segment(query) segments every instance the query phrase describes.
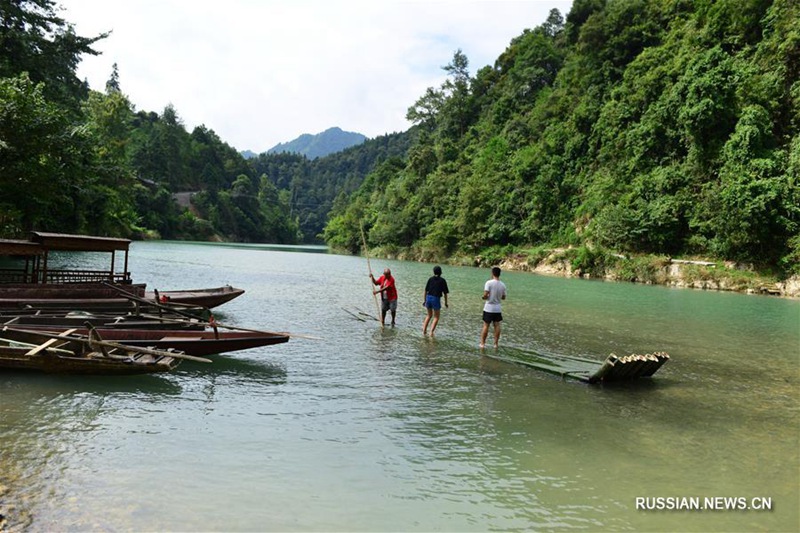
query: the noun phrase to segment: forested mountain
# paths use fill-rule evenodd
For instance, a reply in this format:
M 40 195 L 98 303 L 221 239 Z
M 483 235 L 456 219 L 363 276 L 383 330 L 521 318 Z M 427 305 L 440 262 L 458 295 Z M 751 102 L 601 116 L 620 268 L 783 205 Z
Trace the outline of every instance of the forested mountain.
M 83 54 L 96 54 L 92 47 L 106 35 L 89 38 L 77 36 L 72 26 L 58 15 L 58 6 L 51 0 L 0 0 L 0 237 L 23 237 L 32 229 L 114 236 L 295 242 L 301 238 L 295 220 L 291 218 L 287 192 L 279 192 L 268 178 L 257 175 L 237 151 L 220 140 L 213 131 L 201 126 L 188 133 L 174 108 L 168 107 L 160 114 L 136 110 L 123 93 L 116 65 L 103 92 L 92 91 L 75 77 L 75 69 Z M 184 211 L 173 201 L 173 192 L 197 191 L 191 210 Z
M 580 245 L 622 252 L 668 254 L 695 254 L 782 267 L 785 273 L 800 269 L 800 81 L 800 3 L 795 0 L 575 0 L 566 20 L 554 9 L 545 23 L 514 38 L 495 63 L 470 76 L 467 57 L 459 50 L 447 66 L 448 79 L 441 87 L 428 89 L 409 109 L 407 117 L 419 126 L 421 134 L 404 161 L 385 161 L 346 202 L 338 203 L 324 232 L 327 242 L 337 248 L 358 251 L 362 223 L 372 246 L 405 251 L 417 257 L 444 257 L 454 254 L 477 254 L 488 248 Z
M 286 143 L 280 143 L 267 151 L 269 154 L 290 153 L 304 155 L 310 159 L 326 156 L 360 144 L 366 140 L 365 136 L 359 133 L 351 132 L 346 132 L 337 127 L 333 127 L 315 135 L 309 134 L 304 134 L 293 140 Z
M 349 195 L 359 187 L 367 174 L 377 166 L 388 160 L 405 158 L 418 130 L 414 128 L 406 132 L 390 134 L 367 140 L 361 144 L 330 155 L 312 160 L 302 155 L 286 153 L 265 153 L 248 160 L 257 175 L 266 175 L 279 190 L 287 191 L 292 215 L 297 221 L 305 242 L 321 242 L 317 237 L 323 230 L 329 213 L 335 202 L 344 203 Z
M 514 38 L 495 63 L 470 74 L 468 59 L 460 50 L 444 68 L 449 78 L 439 87 L 429 88 L 408 110 L 413 129 L 373 139 L 326 157 L 312 158 L 295 154 L 262 154 L 247 160 L 204 125 L 188 131 L 171 105 L 159 113 L 137 110 L 125 95 L 115 67 L 103 92 L 92 91 L 74 75 L 76 64 L 106 36 L 78 37 L 52 0 L 0 0 L 0 237 L 19 237 L 34 229 L 116 236 L 311 243 L 324 227 L 325 240 L 334 248 L 358 251 L 362 224 L 371 245 L 428 259 L 574 245 L 584 250 L 702 256 L 751 262 L 788 272 L 800 271 L 800 81 L 800 3 L 794 0 L 575 0 L 566 20 L 555 10 L 545 23 Z M 190 210 L 179 208 L 172 195 L 192 192 Z
M 57 16 L 58 6 L 51 0 L 0 0 L 0 229 L 0 237 L 24 237 L 32 229 L 113 236 L 287 243 L 320 242 L 317 238 L 338 195 L 353 193 L 376 164 L 393 157 L 405 158 L 414 132 L 387 135 L 364 142 L 364 136 L 333 128 L 315 137 L 305 148 L 310 156 L 291 154 L 264 154 L 248 159 L 220 139 L 214 131 L 201 125 L 188 132 L 172 105 L 160 112 L 138 111 L 125 95 L 116 65 L 103 92 L 92 91 L 74 75 L 82 54 L 96 54 L 92 47 L 106 35 L 87 38 L 76 36 L 71 25 Z M 176 192 L 192 200 L 188 210 L 178 206 L 174 198 Z M 311 159 L 321 152 L 314 150 L 337 150 L 333 155 Z M 342 151 L 344 145 L 358 145 Z
M 288 196 L 277 189 L 269 179 L 256 173 L 243 157 L 232 147 L 223 142 L 213 131 L 201 126 L 188 133 L 173 108 L 169 105 L 161 115 L 143 112 L 136 113 L 129 122 L 131 128 L 126 147 L 126 159 L 139 182 L 136 186 L 136 209 L 143 229 L 155 230 L 162 238 L 199 239 L 223 238 L 236 241 L 293 243 L 300 239 L 297 224 L 291 216 Z M 192 209 L 184 211 L 172 200 L 172 194 L 180 191 L 196 191 L 192 198 Z

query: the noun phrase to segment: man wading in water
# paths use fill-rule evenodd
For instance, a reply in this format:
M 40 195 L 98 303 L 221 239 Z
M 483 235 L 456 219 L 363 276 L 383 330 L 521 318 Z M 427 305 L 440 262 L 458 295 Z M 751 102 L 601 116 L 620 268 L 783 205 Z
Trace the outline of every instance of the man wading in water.
M 433 321 L 431 325 L 431 336 L 433 336 L 440 318 L 441 302 L 442 294 L 444 298 L 445 307 L 449 307 L 448 300 L 448 294 L 449 290 L 446 280 L 441 277 L 442 271 L 441 266 L 434 266 L 433 271 L 434 275 L 428 280 L 425 288 L 423 305 L 427 310 L 427 314 L 423 324 L 423 335 L 426 336 L 429 323 L 433 316 Z
M 376 280 L 370 272 L 370 278 L 375 285 L 378 285 L 382 288 L 373 291 L 373 294 L 381 293 L 381 321 L 383 326 L 385 322 L 387 311 L 391 311 L 391 327 L 395 326 L 397 303 L 398 296 L 395 284 L 395 280 L 392 276 L 389 268 L 386 268 L 383 275 Z
M 494 347 L 498 349 L 501 330 L 502 315 L 501 310 L 501 301 L 506 299 L 506 286 L 499 279 L 502 270 L 498 267 L 492 267 L 492 278 L 485 283 L 482 299 L 486 301 L 483 312 L 483 322 L 481 334 L 480 345 L 481 349 L 485 348 L 485 344 L 488 334 L 490 324 L 494 324 Z

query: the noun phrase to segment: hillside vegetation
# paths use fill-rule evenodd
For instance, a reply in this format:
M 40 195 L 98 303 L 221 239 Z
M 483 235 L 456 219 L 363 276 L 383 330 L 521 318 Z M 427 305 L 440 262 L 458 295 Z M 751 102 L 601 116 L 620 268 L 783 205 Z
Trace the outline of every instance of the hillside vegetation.
M 74 73 L 82 56 L 98 54 L 95 48 L 107 35 L 79 37 L 70 23 L 58 16 L 59 6 L 52 0 L 0 0 L 0 237 L 26 237 L 29 230 L 54 231 L 128 237 L 289 243 L 318 241 L 329 210 L 340 192 L 353 192 L 377 162 L 392 156 L 405 157 L 409 132 L 376 138 L 342 153 L 311 161 L 303 155 L 266 154 L 247 160 L 204 124 L 188 131 L 175 108 L 170 105 L 160 112 L 137 110 L 125 94 L 116 64 L 102 92 L 89 89 Z M 331 151 L 343 137 L 332 130 L 316 147 Z M 192 199 L 188 209 L 178 206 L 175 194 Z M 350 142 L 363 141 L 363 136 L 344 135 Z
M 532 248 L 574 246 L 591 255 L 601 249 L 615 252 L 700 256 L 742 261 L 791 273 L 800 265 L 800 135 L 800 3 L 792 0 L 576 0 L 565 21 L 555 9 L 545 23 L 516 37 L 495 63 L 470 76 L 467 57 L 459 50 L 446 67 L 447 82 L 427 90 L 409 109 L 408 116 L 422 130 L 405 161 L 389 160 L 371 174 L 345 204 L 336 205 L 324 234 L 331 247 L 356 252 L 360 249 L 362 224 L 371 246 L 417 258 L 446 258 L 455 255 L 501 256 Z
M 371 247 L 404 257 L 485 263 L 511 257 L 529 263 L 563 249 L 572 268 L 604 276 L 602 266 L 622 256 L 678 257 L 749 263 L 782 277 L 800 273 L 800 3 L 795 0 L 576 0 L 565 18 L 555 9 L 544 23 L 515 37 L 494 63 L 471 74 L 468 59 L 459 49 L 445 68 L 446 82 L 423 93 L 407 110 L 413 127 L 316 159 L 293 153 L 263 154 L 247 159 L 205 125 L 188 131 L 172 105 L 158 112 L 138 110 L 125 94 L 116 65 L 103 91 L 90 90 L 74 73 L 82 55 L 93 54 L 106 35 L 79 37 L 52 0 L 0 0 L 0 237 L 23 237 L 32 229 L 112 236 L 286 243 L 318 242 L 320 233 L 333 249 L 359 252 L 362 226 Z M 192 202 L 185 208 L 174 201 L 175 193 Z

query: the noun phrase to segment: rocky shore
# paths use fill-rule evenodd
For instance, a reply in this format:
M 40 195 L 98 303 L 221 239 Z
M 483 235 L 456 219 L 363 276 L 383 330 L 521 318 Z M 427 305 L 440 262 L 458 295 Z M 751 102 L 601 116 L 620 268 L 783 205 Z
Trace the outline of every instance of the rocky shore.
M 664 258 L 656 261 L 641 263 L 643 272 L 639 275 L 634 274 L 632 279 L 630 265 L 623 256 L 619 256 L 621 261 L 619 266 L 606 266 L 599 272 L 590 272 L 573 266 L 573 262 L 565 255 L 566 249 L 554 249 L 546 257 L 534 262 L 529 256 L 521 255 L 510 256 L 500 262 L 501 269 L 515 271 L 525 271 L 540 274 L 566 277 L 603 279 L 609 281 L 625 281 L 663 285 L 681 288 L 727 291 L 778 296 L 790 298 L 800 298 L 800 276 L 795 275 L 783 281 L 779 281 L 754 273 L 750 267 L 728 262 L 721 265 L 708 261 Z M 476 266 L 482 266 L 479 258 Z

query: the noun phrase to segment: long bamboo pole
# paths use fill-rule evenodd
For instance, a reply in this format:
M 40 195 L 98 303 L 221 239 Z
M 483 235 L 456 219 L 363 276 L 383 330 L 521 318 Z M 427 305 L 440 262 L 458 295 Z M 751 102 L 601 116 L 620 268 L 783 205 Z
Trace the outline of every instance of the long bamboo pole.
M 362 240 L 365 256 L 367 261 L 368 269 L 371 280 L 370 282 L 371 284 L 370 288 L 372 293 L 375 304 L 378 320 L 381 316 L 381 310 L 374 289 L 374 285 L 372 281 L 374 278 L 370 262 L 369 253 L 365 236 L 364 227 L 363 229 L 363 223 L 360 225 Z M 383 319 L 381 321 L 381 329 L 384 329 Z
M 215 322 L 214 324 L 218 328 L 236 331 L 249 332 L 259 334 L 276 334 L 288 336 L 294 338 L 300 338 L 314 340 L 324 340 L 320 337 L 286 332 L 278 332 L 258 330 L 249 328 L 244 328 Z M 140 314 L 139 316 L 146 318 L 158 319 L 159 321 L 167 323 L 188 324 L 195 324 L 198 322 L 192 322 L 191 319 L 183 319 L 159 317 L 154 315 Z

